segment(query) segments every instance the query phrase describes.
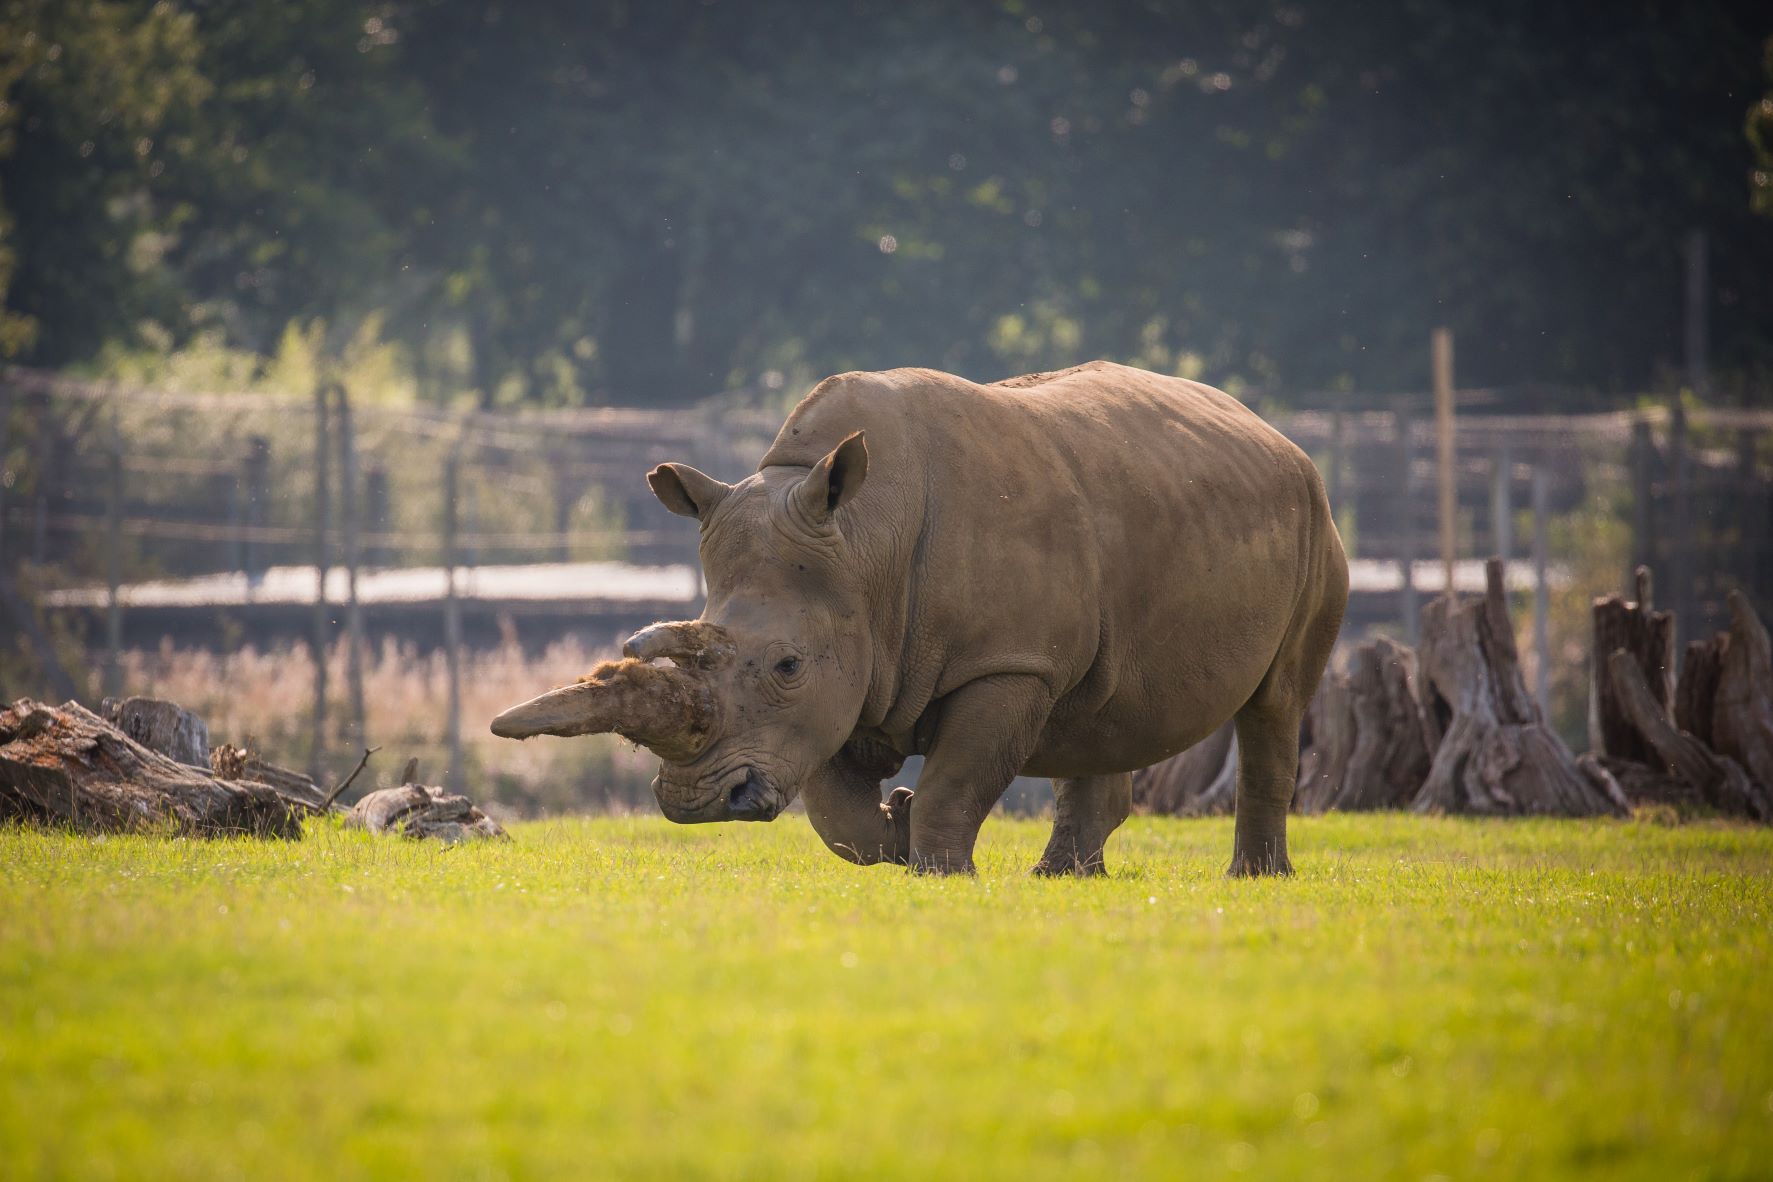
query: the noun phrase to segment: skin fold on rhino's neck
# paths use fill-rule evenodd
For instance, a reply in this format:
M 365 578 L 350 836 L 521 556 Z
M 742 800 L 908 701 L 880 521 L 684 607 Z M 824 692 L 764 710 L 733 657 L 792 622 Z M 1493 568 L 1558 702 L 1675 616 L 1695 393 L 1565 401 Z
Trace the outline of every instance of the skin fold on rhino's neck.
M 897 482 L 911 486 L 894 490 L 898 495 L 881 499 L 882 520 L 865 526 L 860 518 L 876 506 L 858 505 L 850 543 L 855 560 L 865 568 L 866 625 L 870 635 L 869 688 L 856 726 L 857 736 L 884 741 L 903 757 L 918 753 L 914 726 L 929 705 L 929 686 L 935 679 L 917 676 L 930 658 L 917 650 L 919 598 L 917 583 L 927 527 L 921 472 L 894 472 Z
M 793 411 L 760 464 L 760 471 L 779 466 L 806 471 L 852 432 L 864 431 L 870 456 L 869 474 L 854 501 L 838 509 L 837 522 L 863 592 L 864 618 L 854 624 L 868 631 L 868 687 L 854 727 L 857 737 L 879 739 L 903 756 L 917 753 L 914 728 L 930 702 L 939 671 L 932 667 L 940 658 L 924 649 L 919 626 L 919 582 L 930 575 L 919 567 L 928 546 L 932 450 L 943 446 L 917 411 L 925 394 L 923 377 L 907 371 L 903 379 L 916 388 L 880 389 L 888 374 L 844 375 L 827 380 Z

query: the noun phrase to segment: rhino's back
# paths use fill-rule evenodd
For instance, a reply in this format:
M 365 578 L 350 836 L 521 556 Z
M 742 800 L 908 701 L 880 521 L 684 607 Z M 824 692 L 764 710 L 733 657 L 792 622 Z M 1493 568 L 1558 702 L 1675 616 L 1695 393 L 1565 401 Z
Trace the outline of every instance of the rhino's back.
M 1306 586 L 1327 518 L 1315 469 L 1295 446 L 1227 394 L 1196 383 L 1098 362 L 985 386 L 924 369 L 845 375 L 824 382 L 786 422 L 762 464 L 812 464 L 855 429 L 868 431 L 870 471 L 861 496 L 845 512 L 860 535 L 903 542 L 913 533 L 910 645 L 902 656 L 911 697 L 938 697 L 977 677 L 1007 671 L 1048 677 L 1063 696 L 1031 771 L 1048 774 L 1131 769 L 1159 760 L 1206 735 L 1249 697 L 1269 665 Z M 1104 748 L 1120 752 L 1118 768 L 1086 767 Z

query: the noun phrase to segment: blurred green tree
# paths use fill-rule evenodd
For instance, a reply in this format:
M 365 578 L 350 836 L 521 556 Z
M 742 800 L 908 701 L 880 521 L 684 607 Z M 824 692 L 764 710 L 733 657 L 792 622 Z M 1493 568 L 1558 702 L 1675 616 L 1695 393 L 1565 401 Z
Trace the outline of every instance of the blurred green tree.
M 1751 174 L 1751 192 L 1756 209 L 1761 213 L 1773 215 L 1773 37 L 1766 42 L 1765 54 L 1766 72 L 1770 90 L 1751 107 L 1747 123 L 1747 132 L 1756 157 L 1755 167 Z
M 1724 369 L 1773 360 L 1773 228 L 1743 198 L 1742 100 L 1765 89 L 1759 54 L 1773 11 L 1734 0 L 1608 8 L 1423 0 L 1359 19 L 1325 0 L 1162 0 L 1048 8 L 1021 0 L 979 4 L 529 0 L 301 0 L 295 3 L 0 0 L 0 347 L 39 364 L 67 364 L 155 322 L 175 336 L 220 325 L 233 343 L 268 353 L 288 320 L 321 317 L 344 337 L 375 313 L 438 397 L 471 389 L 485 406 L 503 401 L 680 403 L 734 385 L 778 386 L 840 369 L 928 363 L 982 378 L 1105 356 L 1272 393 L 1421 387 L 1430 326 L 1457 328 L 1462 385 L 1549 382 L 1631 393 L 1679 358 L 1680 241 L 1698 227 L 1714 241 L 1713 362 Z M 1751 112 L 1750 135 L 1767 151 L 1764 117 Z

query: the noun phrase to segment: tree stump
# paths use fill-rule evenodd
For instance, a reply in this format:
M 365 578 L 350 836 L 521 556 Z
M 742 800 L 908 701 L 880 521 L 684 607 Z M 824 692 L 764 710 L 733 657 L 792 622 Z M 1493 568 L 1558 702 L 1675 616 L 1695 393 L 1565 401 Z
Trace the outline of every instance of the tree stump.
M 1431 767 L 1435 725 L 1423 712 L 1417 690 L 1416 656 L 1410 649 L 1384 637 L 1358 646 L 1351 658 L 1348 674 L 1326 676 L 1309 711 L 1295 806 L 1300 812 L 1320 812 L 1332 809 L 1359 811 L 1406 807 L 1415 799 Z
M 1448 593 L 1425 606 L 1422 616 L 1418 687 L 1423 714 L 1437 718 L 1443 705 L 1450 719 L 1435 751 L 1429 773 L 1411 806 L 1417 811 L 1495 815 L 1612 815 L 1627 812 L 1627 802 L 1606 784 L 1584 774 L 1570 750 L 1546 724 L 1524 682 L 1503 589 L 1501 560 L 1486 562 L 1486 591 L 1479 599 L 1463 602 Z
M 1234 726 L 1229 720 L 1201 742 L 1166 760 L 1134 773 L 1132 788 L 1133 807 L 1141 813 L 1183 816 L 1228 815 L 1234 810 L 1237 764 L 1237 744 Z
M 1618 649 L 1607 660 L 1624 714 L 1653 752 L 1653 767 L 1675 780 L 1691 786 L 1709 806 L 1728 814 L 1764 820 L 1773 819 L 1773 798 L 1762 785 L 1755 783 L 1736 760 L 1714 752 L 1688 732 L 1677 730 L 1654 699 L 1632 654 Z
M 1674 724 L 1708 746 L 1714 746 L 1713 723 L 1718 685 L 1722 675 L 1725 654 L 1730 642 L 1730 633 L 1721 632 L 1708 639 L 1690 641 L 1685 649 L 1676 686 L 1674 702 Z
M 1710 807 L 1703 793 L 1695 786 L 1658 768 L 1636 762 L 1613 759 L 1586 753 L 1578 757 L 1578 766 L 1608 793 L 1622 797 L 1630 807 L 1670 806 L 1680 814 L 1689 814 L 1701 808 Z
M 1724 648 L 1711 715 L 1711 744 L 1718 753 L 1738 762 L 1763 790 L 1773 791 L 1773 650 L 1766 630 L 1743 591 L 1734 588 L 1727 596 L 1731 619 L 1728 644 Z
M 313 810 L 307 801 L 284 795 L 268 784 L 221 779 L 206 768 L 192 767 L 146 747 L 73 701 L 56 708 L 23 698 L 0 712 L 0 818 L 71 828 L 85 833 L 172 830 L 203 836 L 246 835 L 300 838 L 303 817 Z
M 208 729 L 202 718 L 170 701 L 143 697 L 130 697 L 122 699 L 104 698 L 99 713 L 103 718 L 139 744 L 188 766 L 208 769 L 211 765 Z
M 1321 813 L 1331 807 L 1330 803 L 1346 780 L 1348 764 L 1353 752 L 1356 724 L 1347 675 L 1327 671 L 1308 706 L 1301 733 L 1301 752 L 1293 808 L 1301 813 Z
M 1652 700 L 1666 718 L 1674 696 L 1674 620 L 1671 613 L 1652 610 L 1652 580 L 1649 568 L 1641 565 L 1636 572 L 1636 602 L 1630 602 L 1614 595 L 1592 601 L 1592 644 L 1589 723 L 1589 746 L 1603 758 L 1648 764 L 1654 756 L 1643 737 L 1623 714 L 1608 666 L 1611 653 L 1623 650 L 1637 663 Z

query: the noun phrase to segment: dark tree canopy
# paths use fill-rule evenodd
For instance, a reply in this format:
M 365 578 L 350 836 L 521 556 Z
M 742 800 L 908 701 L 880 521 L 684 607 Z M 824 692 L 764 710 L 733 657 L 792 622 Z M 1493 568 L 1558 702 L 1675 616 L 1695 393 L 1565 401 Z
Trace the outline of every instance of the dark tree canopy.
M 423 370 L 463 341 L 469 385 L 491 400 L 682 402 L 774 372 L 931 364 L 982 378 L 1102 356 L 1276 392 L 1421 387 L 1431 325 L 1456 328 L 1462 385 L 1555 382 L 1629 394 L 1680 362 L 1681 243 L 1696 228 L 1712 241 L 1712 362 L 1749 373 L 1773 367 L 1773 222 L 1772 99 L 1763 101 L 1773 10 L 1749 3 L 1570 5 L 1419 0 L 1378 14 L 1310 0 L 1043 4 L 806 3 L 800 0 L 613 2 L 0 0 L 0 354 L 39 365 L 79 363 L 108 343 L 221 331 L 236 346 L 267 351 L 290 320 L 320 317 L 342 331 L 376 313 Z

